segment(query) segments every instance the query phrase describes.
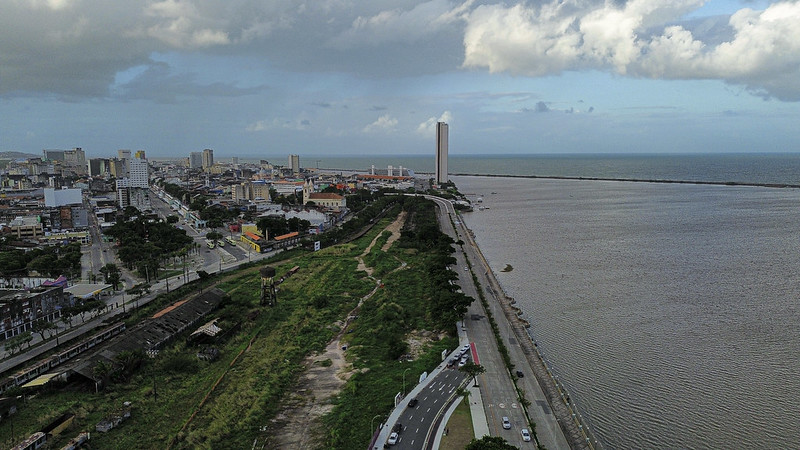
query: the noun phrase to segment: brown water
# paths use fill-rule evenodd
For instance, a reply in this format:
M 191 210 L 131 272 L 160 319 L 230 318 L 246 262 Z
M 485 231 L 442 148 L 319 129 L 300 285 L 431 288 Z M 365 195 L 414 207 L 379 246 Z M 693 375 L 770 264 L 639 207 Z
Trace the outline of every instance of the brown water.
M 617 182 L 453 177 L 460 191 L 482 194 L 486 210 L 465 214 L 465 220 L 508 295 L 515 297 L 532 323 L 532 332 L 541 350 L 604 448 L 655 448 L 800 448 L 800 281 L 800 190 Z M 500 271 L 508 264 L 515 268 L 509 272 Z

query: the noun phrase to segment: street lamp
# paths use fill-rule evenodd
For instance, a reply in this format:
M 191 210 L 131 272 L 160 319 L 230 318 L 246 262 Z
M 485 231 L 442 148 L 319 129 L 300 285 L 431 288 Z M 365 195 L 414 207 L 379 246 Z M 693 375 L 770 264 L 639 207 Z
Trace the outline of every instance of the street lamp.
M 405 391 L 405 375 L 408 370 L 411 370 L 411 368 L 408 368 L 404 370 L 403 375 L 403 396 L 404 398 L 406 394 Z
M 374 433 L 374 426 L 373 428 L 374 423 L 374 419 L 382 416 L 380 415 L 382 414 L 377 414 L 371 419 L 370 428 L 370 433 Z

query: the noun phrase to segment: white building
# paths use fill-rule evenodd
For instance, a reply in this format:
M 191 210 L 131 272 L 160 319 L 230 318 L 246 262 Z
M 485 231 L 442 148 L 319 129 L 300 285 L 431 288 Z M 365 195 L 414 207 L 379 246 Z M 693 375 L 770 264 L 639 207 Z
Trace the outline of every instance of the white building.
M 78 205 L 82 204 L 82 196 L 81 189 L 64 189 L 44 188 L 45 207 L 57 207 L 71 205 Z
M 436 155 L 435 176 L 435 180 L 438 185 L 449 182 L 448 175 L 447 161 L 448 155 L 448 124 L 444 122 L 437 122 L 436 131 Z
M 130 187 L 137 188 L 149 188 L 149 169 L 147 159 L 134 158 L 129 161 L 128 169 L 129 168 Z

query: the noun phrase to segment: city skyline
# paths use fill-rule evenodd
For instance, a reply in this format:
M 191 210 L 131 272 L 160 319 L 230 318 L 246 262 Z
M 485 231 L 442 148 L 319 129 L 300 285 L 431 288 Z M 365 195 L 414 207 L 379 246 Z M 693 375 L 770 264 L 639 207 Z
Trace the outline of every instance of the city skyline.
M 81 147 L 89 159 L 111 154 L 120 148 L 144 149 L 151 158 L 184 157 L 211 148 L 217 158 L 289 154 L 327 156 L 434 154 L 436 122 L 451 124 L 450 155 L 536 153 L 648 153 L 797 152 L 800 139 L 800 28 L 800 2 L 745 0 L 710 1 L 692 0 L 571 1 L 506 4 L 490 1 L 332 2 L 194 2 L 186 0 L 107 2 L 96 0 L 32 0 L 0 4 L 0 150 L 39 154 L 44 149 Z

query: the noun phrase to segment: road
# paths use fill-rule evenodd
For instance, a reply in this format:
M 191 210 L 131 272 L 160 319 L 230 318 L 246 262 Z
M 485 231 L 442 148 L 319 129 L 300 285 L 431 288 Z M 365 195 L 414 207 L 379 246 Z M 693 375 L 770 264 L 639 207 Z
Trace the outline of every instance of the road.
M 570 449 L 569 445 L 549 407 L 546 399 L 507 319 L 499 305 L 495 293 L 486 287 L 490 286 L 487 274 L 488 268 L 467 234 L 468 230 L 454 210 L 451 202 L 437 197 L 425 196 L 437 203 L 441 229 L 456 241 L 464 241 L 463 252 L 459 250 L 455 255 L 458 266 L 459 284 L 465 294 L 476 299 L 470 307 L 464 323 L 468 337 L 474 344 L 477 355 L 476 363 L 480 364 L 487 370 L 478 380 L 491 436 L 500 436 L 519 448 L 535 448 L 535 443 L 522 441 L 521 428 L 528 428 L 524 413 L 518 400 L 515 386 L 498 350 L 494 334 L 488 321 L 472 278 L 473 272 L 481 285 L 515 369 L 522 372 L 523 378 L 518 380 L 530 403 L 528 411 L 536 426 L 539 442 L 548 449 Z M 510 431 L 502 428 L 502 417 L 508 417 L 512 425 Z M 473 315 L 481 318 L 472 320 Z
M 414 397 L 418 402 L 415 407 L 407 407 L 401 414 L 397 422 L 402 427 L 397 444 L 392 448 L 414 450 L 422 448 L 427 439 L 431 438 L 433 425 L 454 396 L 456 391 L 464 380 L 466 374 L 454 369 L 444 369 Z

